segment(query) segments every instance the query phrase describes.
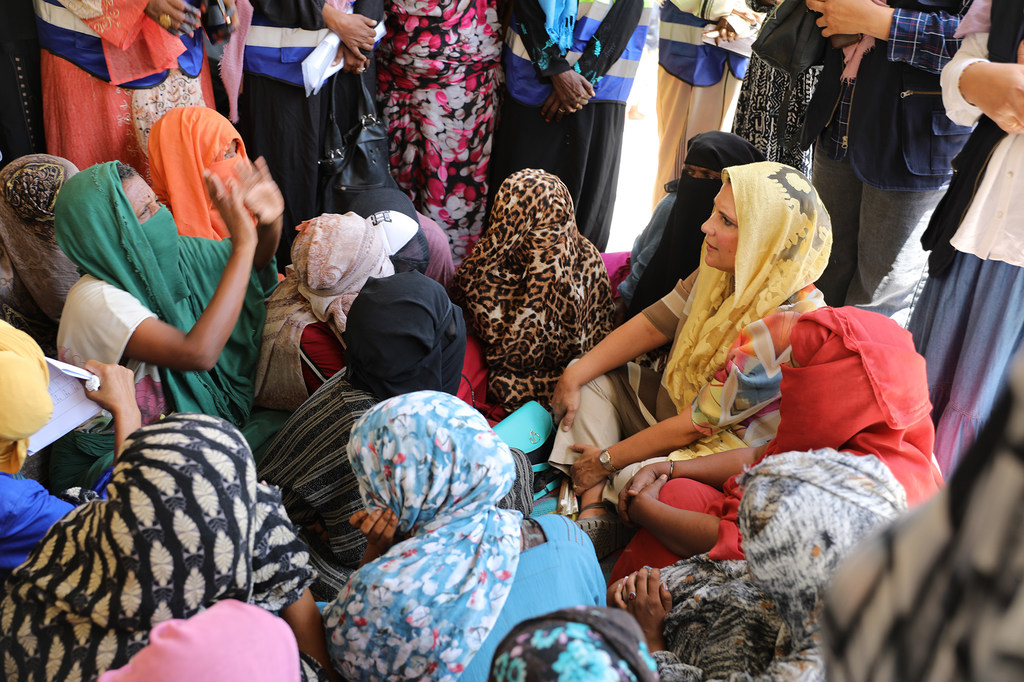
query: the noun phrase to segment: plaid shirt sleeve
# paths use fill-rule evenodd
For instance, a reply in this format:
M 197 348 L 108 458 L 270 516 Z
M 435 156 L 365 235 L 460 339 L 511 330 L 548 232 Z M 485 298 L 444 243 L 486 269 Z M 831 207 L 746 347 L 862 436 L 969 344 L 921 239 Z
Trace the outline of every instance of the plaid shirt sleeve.
M 887 46 L 889 61 L 901 61 L 921 70 L 938 74 L 958 50 L 962 40 L 953 36 L 960 23 L 961 16 L 944 12 L 926 12 L 895 8 Z

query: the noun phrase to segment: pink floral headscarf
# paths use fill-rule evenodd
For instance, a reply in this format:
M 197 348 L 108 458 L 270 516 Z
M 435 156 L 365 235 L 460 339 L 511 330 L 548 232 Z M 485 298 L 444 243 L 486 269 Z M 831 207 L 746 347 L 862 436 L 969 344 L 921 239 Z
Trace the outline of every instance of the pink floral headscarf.
M 378 230 L 369 229 L 364 219 L 352 213 L 343 215 L 325 214 L 299 225 L 299 233 L 292 246 L 292 256 L 299 292 L 309 303 L 317 320 L 328 323 L 339 338 L 346 328 L 348 311 L 363 285 L 369 277 L 381 278 L 395 273 Z

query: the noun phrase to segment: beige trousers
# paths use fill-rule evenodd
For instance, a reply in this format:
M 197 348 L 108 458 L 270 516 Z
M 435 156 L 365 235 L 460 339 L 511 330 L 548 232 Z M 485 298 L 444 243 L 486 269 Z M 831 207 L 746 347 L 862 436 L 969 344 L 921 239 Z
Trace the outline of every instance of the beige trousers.
M 626 396 L 619 396 L 620 386 L 605 374 L 585 384 L 581 389 L 580 405 L 570 431 L 565 431 L 558 427 L 549 462 L 568 475 L 571 466 L 580 455 L 570 447 L 574 444 L 589 444 L 605 449 L 652 425 L 640 413 Z M 643 466 L 656 462 L 665 461 L 667 457 L 660 457 L 627 466 L 610 478 L 604 489 L 604 500 L 617 504 L 619 493 Z
M 663 67 L 658 67 L 657 96 L 657 115 L 659 138 L 659 151 L 658 166 L 653 195 L 652 210 L 665 195 L 664 184 L 680 176 L 686 153 L 687 142 L 697 134 L 714 130 L 731 131 L 742 80 L 735 77 L 726 64 L 723 77 L 716 85 L 704 86 L 693 86 L 668 73 Z

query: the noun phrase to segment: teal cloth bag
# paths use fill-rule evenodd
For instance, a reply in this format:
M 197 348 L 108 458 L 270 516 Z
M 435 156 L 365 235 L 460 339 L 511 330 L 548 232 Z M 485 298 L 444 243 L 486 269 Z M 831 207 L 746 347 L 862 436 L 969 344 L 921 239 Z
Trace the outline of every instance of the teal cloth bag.
M 529 401 L 492 428 L 509 447 L 518 449 L 528 456 L 532 464 L 546 462 L 551 451 L 554 438 L 554 423 L 550 413 L 535 401 Z
M 499 423 L 493 427 L 495 432 L 509 447 L 524 453 L 531 463 L 534 474 L 533 499 L 537 500 L 555 489 L 560 481 L 556 470 L 552 470 L 547 460 L 552 450 L 555 432 L 555 427 L 551 414 L 535 401 L 530 401 L 515 411 Z

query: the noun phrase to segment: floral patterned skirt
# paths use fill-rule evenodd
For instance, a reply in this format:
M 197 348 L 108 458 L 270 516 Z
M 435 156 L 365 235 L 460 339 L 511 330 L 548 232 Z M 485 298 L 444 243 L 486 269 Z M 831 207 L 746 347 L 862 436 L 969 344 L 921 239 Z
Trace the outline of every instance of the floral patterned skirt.
M 445 77 L 422 82 L 399 64 L 379 65 L 378 89 L 382 96 L 382 112 L 389 125 L 392 174 L 401 188 L 410 194 L 418 210 L 438 223 L 449 235 L 456 267 L 469 252 L 483 229 L 487 215 L 488 172 L 498 98 L 500 62 L 496 59 L 453 67 Z

